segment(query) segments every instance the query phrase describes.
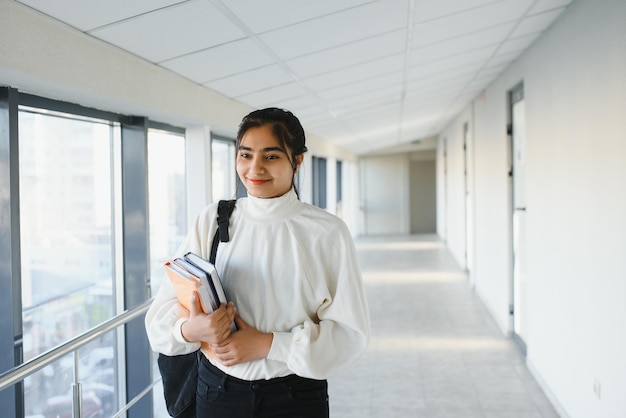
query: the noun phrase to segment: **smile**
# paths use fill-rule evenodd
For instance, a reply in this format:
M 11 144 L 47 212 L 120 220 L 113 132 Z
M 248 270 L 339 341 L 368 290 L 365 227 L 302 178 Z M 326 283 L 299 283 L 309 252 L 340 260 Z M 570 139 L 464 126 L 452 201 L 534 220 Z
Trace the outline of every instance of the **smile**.
M 260 185 L 265 183 L 269 181 L 270 180 L 256 179 L 248 179 L 248 181 L 254 185 Z

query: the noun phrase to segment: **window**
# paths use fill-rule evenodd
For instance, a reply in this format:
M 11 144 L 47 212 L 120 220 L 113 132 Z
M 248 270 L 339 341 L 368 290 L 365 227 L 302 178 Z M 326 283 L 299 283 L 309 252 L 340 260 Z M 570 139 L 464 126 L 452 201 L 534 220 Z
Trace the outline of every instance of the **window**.
M 115 280 L 113 210 L 113 144 L 120 139 L 120 127 L 117 123 L 25 107 L 21 107 L 18 115 L 19 133 L 21 268 L 22 288 L 23 352 L 24 360 L 28 360 L 78 335 L 113 316 L 115 312 Z M 66 410 L 72 382 L 73 361 L 71 357 L 56 362 L 25 380 L 24 404 L 28 415 Z M 115 334 L 109 333 L 95 345 L 81 350 L 85 362 L 93 361 L 95 350 L 107 350 L 111 354 L 116 343 Z M 109 363 L 97 370 L 111 374 L 110 382 L 116 381 L 112 354 L 108 357 Z M 94 383 L 99 379 L 96 369 L 87 367 L 79 369 L 82 378 L 89 372 Z
M 7 257 L 0 271 L 4 286 L 12 292 L 0 292 L 0 310 L 6 320 L 0 324 L 3 357 L 0 362 L 0 373 L 33 358 L 91 329 L 125 309 L 131 309 L 145 302 L 149 296 L 146 290 L 151 271 L 150 260 L 160 260 L 173 254 L 186 232 L 187 195 L 185 187 L 185 131 L 138 116 L 125 116 L 22 93 L 12 88 L 0 87 L 0 150 L 0 177 L 0 194 L 10 216 L 1 222 L 0 245 Z M 151 384 L 151 353 L 141 320 L 133 320 L 122 329 L 107 332 L 79 349 L 77 357 L 69 355 L 54 361 L 12 388 L 0 392 L 0 409 L 12 415 L 41 416 L 72 416 L 72 384 L 76 377 L 82 385 L 82 400 L 86 416 L 112 416 L 122 405 Z M 162 396 L 155 396 L 156 411 L 164 411 Z M 151 411 L 144 402 L 138 402 L 133 410 Z
M 337 212 L 337 216 L 342 217 L 343 213 L 343 203 L 342 205 L 343 197 L 343 165 L 341 160 L 337 160 L 336 165 L 336 192 Z
M 217 136 L 213 136 L 211 144 L 212 166 L 212 195 L 213 201 L 217 201 L 221 199 L 231 199 L 236 196 L 238 198 L 248 195 L 245 188 L 236 174 L 236 157 L 235 140 Z
M 113 288 L 114 284 L 112 211 L 112 141 L 119 136 L 119 127 L 109 122 L 76 118 L 65 114 L 41 113 L 33 109 L 21 108 L 19 113 L 20 197 L 21 235 L 22 297 L 24 332 L 24 358 L 27 360 L 111 317 L 114 312 Z
M 313 188 L 312 203 L 317 206 L 323 209 L 327 209 L 327 200 L 326 196 L 327 192 L 327 185 L 326 164 L 327 162 L 325 158 L 312 156 L 312 166 Z
M 187 204 L 185 156 L 185 136 L 181 134 L 153 129 L 149 129 L 148 134 L 148 165 L 149 197 L 150 251 L 151 285 L 152 295 L 156 293 L 165 275 L 163 267 L 163 263 L 174 254 L 187 232 Z

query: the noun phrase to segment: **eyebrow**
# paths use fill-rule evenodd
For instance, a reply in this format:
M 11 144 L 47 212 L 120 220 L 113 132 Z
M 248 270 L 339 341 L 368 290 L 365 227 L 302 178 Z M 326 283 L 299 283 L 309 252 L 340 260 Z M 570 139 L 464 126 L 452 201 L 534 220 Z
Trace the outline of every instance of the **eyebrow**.
M 279 147 L 266 147 L 261 150 L 261 152 L 269 152 L 278 151 L 284 153 L 285 153 L 284 150 Z M 252 148 L 244 146 L 239 146 L 239 150 L 251 151 L 255 151 Z

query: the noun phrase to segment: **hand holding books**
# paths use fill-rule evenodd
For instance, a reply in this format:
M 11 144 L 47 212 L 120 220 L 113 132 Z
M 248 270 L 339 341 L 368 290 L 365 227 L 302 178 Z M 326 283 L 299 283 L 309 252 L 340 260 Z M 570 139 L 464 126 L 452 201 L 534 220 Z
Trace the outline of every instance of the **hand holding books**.
M 191 310 L 190 302 L 193 292 L 197 292 L 200 298 L 200 303 L 202 308 L 205 313 L 210 313 L 219 308 L 221 303 L 227 303 L 227 299 L 217 272 L 214 265 L 207 260 L 191 252 L 189 252 L 182 257 L 176 258 L 165 263 L 165 267 L 168 277 L 176 292 L 178 300 L 186 309 Z M 231 332 L 235 332 L 237 329 L 234 321 L 230 325 Z

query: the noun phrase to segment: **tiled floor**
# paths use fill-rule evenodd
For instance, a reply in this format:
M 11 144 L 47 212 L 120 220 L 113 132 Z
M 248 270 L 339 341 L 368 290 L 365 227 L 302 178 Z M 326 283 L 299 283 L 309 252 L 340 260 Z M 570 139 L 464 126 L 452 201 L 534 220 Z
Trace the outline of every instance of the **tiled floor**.
M 557 414 L 528 370 L 517 347 L 511 339 L 503 336 L 469 285 L 466 277 L 445 247 L 435 236 L 395 236 L 378 238 L 359 238 L 357 244 L 372 317 L 372 340 L 367 352 L 358 363 L 342 374 L 329 379 L 331 418 L 401 418 L 406 417 L 445 418 L 559 418 Z

